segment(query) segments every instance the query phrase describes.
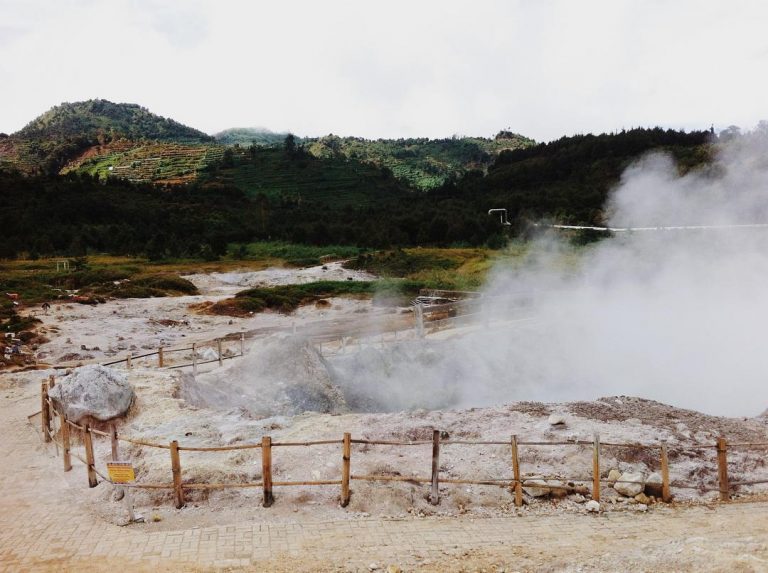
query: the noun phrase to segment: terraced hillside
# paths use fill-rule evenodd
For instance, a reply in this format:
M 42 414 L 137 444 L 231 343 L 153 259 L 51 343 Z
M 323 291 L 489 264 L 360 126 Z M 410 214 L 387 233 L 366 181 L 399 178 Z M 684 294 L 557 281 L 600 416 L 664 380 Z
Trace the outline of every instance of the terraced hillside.
M 104 100 L 90 100 L 85 102 L 67 103 L 56 106 L 32 121 L 19 131 L 9 136 L 0 137 L 0 168 L 11 168 L 27 174 L 46 174 L 51 175 L 73 170 L 72 161 L 79 165 L 84 157 L 94 157 L 105 152 L 109 154 L 127 148 L 126 141 L 133 142 L 132 147 L 143 147 L 149 142 L 158 142 L 196 147 L 203 145 L 213 145 L 214 139 L 204 133 L 167 118 L 156 115 L 135 104 L 117 104 Z
M 200 172 L 223 158 L 224 147 L 211 144 L 186 144 L 163 142 L 135 142 L 122 140 L 111 144 L 90 149 L 63 168 L 62 173 L 73 171 L 89 174 L 103 179 L 114 177 L 125 179 L 134 182 L 151 182 L 161 184 L 179 184 L 194 181 Z

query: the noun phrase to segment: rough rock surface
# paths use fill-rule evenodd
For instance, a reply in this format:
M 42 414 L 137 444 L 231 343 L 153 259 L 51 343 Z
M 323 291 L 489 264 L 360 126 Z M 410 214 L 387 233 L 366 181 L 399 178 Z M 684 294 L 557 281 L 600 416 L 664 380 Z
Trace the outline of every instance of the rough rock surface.
M 652 472 L 647 478 L 645 482 L 645 493 L 652 496 L 657 497 L 662 497 L 663 482 L 662 475 L 658 472 Z
M 548 496 L 551 490 L 547 486 L 549 485 L 547 481 L 543 479 L 526 479 L 524 483 L 523 491 L 530 496 L 535 497 L 541 497 Z
M 135 397 L 134 391 L 125 374 L 114 369 L 99 365 L 88 365 L 76 369 L 72 374 L 61 379 L 55 387 L 49 391 L 49 395 L 57 406 L 62 407 L 67 418 L 75 422 L 79 422 L 88 416 L 101 421 L 105 421 L 122 416 L 127 413 Z
M 194 377 L 190 375 L 185 377 L 181 390 L 182 397 L 191 405 L 221 409 L 236 409 L 253 416 L 296 415 L 309 411 L 325 413 L 339 413 L 347 411 L 345 399 L 337 387 L 333 385 L 327 363 L 308 339 L 298 336 L 276 335 L 249 352 L 243 359 L 231 362 L 228 366 Z
M 621 494 L 628 497 L 633 497 L 644 491 L 645 484 L 644 475 L 640 472 L 624 472 L 619 479 L 613 486 L 616 491 Z M 637 482 L 635 483 L 626 483 L 628 482 Z

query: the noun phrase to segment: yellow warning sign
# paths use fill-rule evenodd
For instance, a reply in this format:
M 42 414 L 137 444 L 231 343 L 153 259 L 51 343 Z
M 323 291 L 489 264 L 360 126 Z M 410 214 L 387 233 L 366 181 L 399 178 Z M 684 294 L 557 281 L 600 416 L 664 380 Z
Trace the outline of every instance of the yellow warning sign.
M 135 473 L 131 462 L 107 462 L 107 467 L 110 480 L 114 483 L 129 483 L 135 481 Z

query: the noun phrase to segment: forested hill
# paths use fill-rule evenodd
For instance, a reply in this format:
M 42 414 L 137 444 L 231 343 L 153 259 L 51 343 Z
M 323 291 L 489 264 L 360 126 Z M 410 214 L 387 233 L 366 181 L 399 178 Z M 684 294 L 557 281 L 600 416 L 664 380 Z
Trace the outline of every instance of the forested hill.
M 329 135 L 321 138 L 305 140 L 304 145 L 309 152 L 317 157 L 341 157 L 371 163 L 392 172 L 395 178 L 405 182 L 415 189 L 423 191 L 434 189 L 451 180 L 458 179 L 470 170 L 486 170 L 493 162 L 498 154 L 504 150 L 521 149 L 534 145 L 534 141 L 521 135 L 508 132 L 500 132 L 495 138 L 469 137 L 455 137 L 440 139 L 417 138 L 368 140 L 361 138 Z
M 238 145 L 246 147 L 251 145 L 268 146 L 279 146 L 283 144 L 289 133 L 277 133 L 264 128 L 230 128 L 218 133 L 213 136 L 217 142 L 226 145 Z
M 716 138 L 707 132 L 686 133 L 656 129 L 640 129 L 620 133 L 567 137 L 551 143 L 501 154 L 487 172 L 473 171 L 430 192 L 416 193 L 402 187 L 394 178 L 367 165 L 338 159 L 318 159 L 299 149 L 257 148 L 234 152 L 201 180 L 171 189 L 119 180 L 101 180 L 79 172 L 57 177 L 26 177 L 0 169 L 0 225 L 3 229 L 0 259 L 24 254 L 73 255 L 94 252 L 149 255 L 154 258 L 186 256 L 220 256 L 230 243 L 264 240 L 278 240 L 317 245 L 343 244 L 377 248 L 393 246 L 504 245 L 505 234 L 525 234 L 525 221 L 546 218 L 573 223 L 601 223 L 605 200 L 626 167 L 649 151 L 668 151 L 682 171 L 706 167 L 718 146 Z M 488 208 L 506 207 L 517 224 L 511 228 L 502 228 L 495 217 L 488 217 Z
M 446 186 L 440 191 L 444 197 L 482 197 L 490 206 L 507 208 L 511 219 L 553 217 L 562 222 L 593 224 L 603 224 L 603 207 L 609 192 L 619 181 L 621 174 L 631 163 L 650 151 L 667 152 L 675 159 L 681 172 L 696 168 L 710 161 L 716 137 L 709 131 L 686 132 L 656 129 L 635 129 L 612 134 L 582 135 L 561 138 L 553 142 L 502 152 L 484 177 L 481 173 L 470 173 L 455 184 Z
M 501 131 L 493 138 L 455 136 L 441 139 L 418 138 L 384 139 L 367 139 L 359 137 L 342 137 L 331 134 L 321 137 L 303 137 L 291 136 L 293 144 L 320 159 L 344 159 L 369 164 L 388 171 L 398 180 L 418 191 L 427 191 L 439 187 L 448 181 L 458 179 L 470 170 L 486 170 L 494 161 L 499 153 L 506 150 L 527 148 L 535 144 L 533 140 L 509 131 Z M 289 133 L 276 133 L 260 128 L 233 128 L 214 135 L 218 143 L 247 147 L 252 145 L 282 147 Z
M 76 103 L 66 103 L 56 106 L 30 122 L 12 136 L 23 139 L 53 139 L 82 137 L 94 140 L 119 138 L 201 142 L 212 141 L 212 137 L 200 131 L 184 125 L 172 119 L 159 116 L 136 104 L 124 103 L 114 103 L 100 98 Z
M 116 145 L 122 150 L 134 147 L 145 141 L 155 141 L 178 144 L 196 145 L 213 142 L 213 138 L 200 131 L 181 124 L 173 120 L 156 115 L 136 104 L 116 103 L 98 99 L 72 103 L 64 103 L 49 110 L 12 135 L 0 134 L 0 166 L 11 167 L 28 174 L 56 174 L 68 164 L 86 152 L 98 154 L 111 145 Z

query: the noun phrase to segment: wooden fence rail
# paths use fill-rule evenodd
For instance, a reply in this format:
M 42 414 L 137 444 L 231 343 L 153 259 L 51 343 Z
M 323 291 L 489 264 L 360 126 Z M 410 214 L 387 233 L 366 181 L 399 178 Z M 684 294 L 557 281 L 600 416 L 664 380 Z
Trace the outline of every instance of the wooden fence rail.
M 761 450 L 768 447 L 768 442 L 741 442 L 730 444 L 721 436 L 714 445 L 688 446 L 674 446 L 676 452 L 711 450 L 716 451 L 717 488 L 706 488 L 699 484 L 671 482 L 669 472 L 669 445 L 665 443 L 651 444 L 601 442 L 597 434 L 591 441 L 581 440 L 547 442 L 522 440 L 515 434 L 508 441 L 492 440 L 443 440 L 438 429 L 433 430 L 431 440 L 379 440 L 352 438 L 351 433 L 343 433 L 343 438 L 297 442 L 273 442 L 271 436 L 264 436 L 260 442 L 222 446 L 183 446 L 176 440 L 163 444 L 123 436 L 114 427 L 108 432 L 68 420 L 49 396 L 49 389 L 55 385 L 53 378 L 41 384 L 41 423 L 44 440 L 55 444 L 62 452 L 64 471 L 71 471 L 73 458 L 85 465 L 89 487 L 96 487 L 100 481 L 114 483 L 96 468 L 93 436 L 110 439 L 113 461 L 119 458 L 118 448 L 121 441 L 140 446 L 169 450 L 171 481 L 167 483 L 139 483 L 119 484 L 119 487 L 145 489 L 166 489 L 172 491 L 174 504 L 178 509 L 186 505 L 185 491 L 261 487 L 264 508 L 274 504 L 274 487 L 308 486 L 340 486 L 340 504 L 346 508 L 351 498 L 350 482 L 354 481 L 379 482 L 405 482 L 430 485 L 429 500 L 434 506 L 440 503 L 440 484 L 473 484 L 507 488 L 513 494 L 516 507 L 523 505 L 523 487 L 532 487 L 591 494 L 592 499 L 599 501 L 601 483 L 645 483 L 625 480 L 608 480 L 601 477 L 601 457 L 603 447 L 658 450 L 661 478 L 661 500 L 667 502 L 672 501 L 671 488 L 694 489 L 701 491 L 719 491 L 721 501 L 728 501 L 734 487 L 768 484 L 768 479 L 729 481 L 727 454 L 729 447 Z M 181 452 L 218 452 L 259 449 L 261 453 L 262 477 L 259 482 L 197 483 L 184 480 Z M 414 476 L 353 474 L 351 469 L 352 445 L 409 447 L 431 445 L 431 473 L 427 476 Z M 340 479 L 297 481 L 273 481 L 272 449 L 283 447 L 312 447 L 316 446 L 340 446 Z M 451 446 L 509 446 L 511 476 L 497 478 L 465 479 L 442 477 L 440 467 L 440 456 L 442 449 Z M 563 446 L 590 447 L 592 454 L 592 472 L 590 476 L 570 477 L 555 476 L 547 477 L 523 475 L 520 457 L 520 447 L 532 447 Z M 84 457 L 72 450 L 72 429 L 80 434 L 84 450 Z M 591 489 L 584 485 L 591 482 Z

